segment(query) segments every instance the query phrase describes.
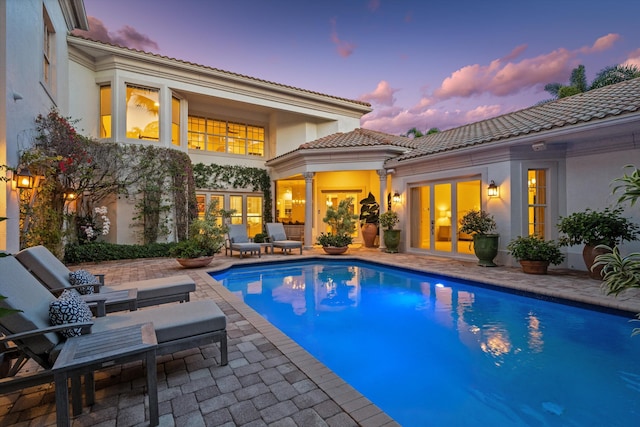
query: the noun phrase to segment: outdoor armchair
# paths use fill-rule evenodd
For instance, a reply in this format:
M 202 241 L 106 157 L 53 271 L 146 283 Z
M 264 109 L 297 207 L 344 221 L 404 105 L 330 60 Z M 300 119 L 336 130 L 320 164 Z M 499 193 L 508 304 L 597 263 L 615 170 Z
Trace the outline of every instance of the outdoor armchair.
M 261 245 L 252 241 L 248 236 L 246 226 L 243 224 L 230 224 L 227 237 L 227 244 L 225 250 L 226 255 L 228 250 L 233 257 L 233 250 L 237 251 L 241 259 L 245 253 L 250 255 L 257 254 L 259 258 L 261 254 Z
M 299 249 L 301 255 L 302 253 L 302 247 L 303 245 L 301 241 L 291 240 L 288 239 L 283 225 L 282 223 L 267 223 L 266 225 L 267 233 L 274 248 L 280 248 L 283 253 L 291 253 L 292 249 Z

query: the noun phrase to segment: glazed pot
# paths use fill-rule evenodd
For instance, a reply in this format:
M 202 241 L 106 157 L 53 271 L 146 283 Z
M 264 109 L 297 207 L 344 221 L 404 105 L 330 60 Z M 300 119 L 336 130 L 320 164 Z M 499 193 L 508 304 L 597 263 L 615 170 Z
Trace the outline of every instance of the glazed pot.
M 400 241 L 400 234 L 401 230 L 384 230 L 384 241 L 386 248 L 386 253 L 397 253 Z
M 493 267 L 497 266 L 492 260 L 497 256 L 498 250 L 499 235 L 495 234 L 474 234 L 473 239 L 474 251 L 479 260 L 478 265 L 488 267 Z

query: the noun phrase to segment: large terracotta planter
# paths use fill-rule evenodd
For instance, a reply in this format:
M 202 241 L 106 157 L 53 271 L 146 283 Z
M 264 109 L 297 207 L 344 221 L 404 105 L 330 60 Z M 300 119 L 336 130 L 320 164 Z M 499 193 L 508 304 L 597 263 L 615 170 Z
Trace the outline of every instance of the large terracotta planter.
M 547 274 L 549 263 L 548 261 L 519 260 L 521 266 L 524 273 L 531 274 Z
M 488 267 L 493 267 L 497 266 L 492 260 L 497 256 L 498 250 L 499 235 L 495 234 L 474 234 L 473 239 L 474 251 L 479 260 L 478 265 Z
M 592 245 L 585 245 L 583 249 L 583 258 L 588 271 L 591 278 L 598 280 L 602 280 L 601 272 L 604 266 L 599 266 L 594 269 L 594 271 L 591 269 L 595 261 L 596 256 L 610 252 L 605 249 L 597 248 Z
M 337 255 L 345 253 L 348 249 L 348 246 L 341 247 L 327 246 L 323 246 L 323 249 L 327 254 L 332 255 Z
M 365 247 L 370 248 L 374 247 L 375 239 L 378 232 L 378 228 L 377 224 L 371 223 L 365 223 L 361 228 L 362 235 Z
M 384 241 L 386 248 L 386 253 L 397 253 L 400 241 L 400 234 L 401 230 L 384 230 Z
M 204 267 L 210 264 L 214 258 L 212 255 L 207 257 L 189 258 L 176 258 L 176 261 L 184 267 L 187 268 L 195 268 Z

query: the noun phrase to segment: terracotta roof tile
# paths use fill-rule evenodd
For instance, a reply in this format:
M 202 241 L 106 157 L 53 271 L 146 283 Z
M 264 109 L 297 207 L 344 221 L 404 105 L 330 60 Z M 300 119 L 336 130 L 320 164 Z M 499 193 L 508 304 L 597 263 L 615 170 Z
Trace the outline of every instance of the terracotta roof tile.
M 349 102 L 368 107 L 371 107 L 371 104 L 366 102 L 344 98 L 304 89 L 265 80 L 216 68 L 179 59 L 140 50 L 92 39 L 84 36 L 73 31 L 68 37 L 76 38 L 108 46 L 114 47 L 132 52 L 136 52 L 155 57 L 169 60 L 188 65 L 196 66 L 208 70 L 226 74 L 230 76 L 242 78 L 283 88 L 290 89 L 311 94 Z
M 414 139 L 415 147 L 412 151 L 398 157 L 394 160 L 404 160 L 441 152 L 543 131 L 639 111 L 640 107 L 640 77 L 632 80 L 594 90 L 482 121 Z
M 360 128 L 354 130 L 346 133 L 336 133 L 316 140 L 301 144 L 298 149 L 342 148 L 350 147 L 373 146 L 390 145 L 414 148 L 413 140 L 410 138 L 388 134 L 381 132 Z

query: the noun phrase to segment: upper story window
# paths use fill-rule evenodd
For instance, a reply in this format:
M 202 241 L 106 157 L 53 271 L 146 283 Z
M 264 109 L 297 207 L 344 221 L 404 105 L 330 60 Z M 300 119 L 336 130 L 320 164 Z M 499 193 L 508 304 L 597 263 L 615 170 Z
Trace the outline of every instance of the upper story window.
M 146 88 L 127 84 L 126 89 L 126 136 L 127 138 L 151 141 L 159 141 L 159 110 L 160 102 L 158 89 Z
M 55 32 L 51 21 L 45 9 L 43 11 L 43 82 L 48 88 L 52 88 L 54 79 L 54 38 Z
M 180 100 L 174 96 L 172 98 L 172 115 L 171 136 L 171 140 L 173 145 L 180 146 L 181 143 L 180 138 Z
M 260 156 L 264 156 L 264 152 L 265 134 L 264 127 L 255 126 L 239 123 L 194 116 L 188 116 L 188 148 L 191 149 L 226 153 L 239 155 Z
M 104 85 L 100 87 L 100 138 L 111 138 L 112 127 L 111 100 L 111 85 Z

